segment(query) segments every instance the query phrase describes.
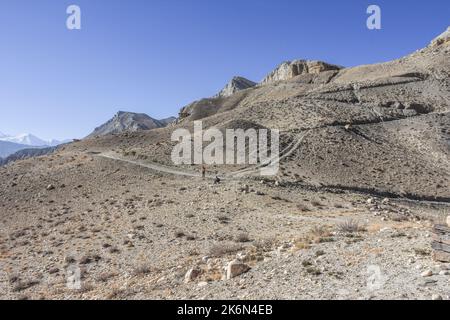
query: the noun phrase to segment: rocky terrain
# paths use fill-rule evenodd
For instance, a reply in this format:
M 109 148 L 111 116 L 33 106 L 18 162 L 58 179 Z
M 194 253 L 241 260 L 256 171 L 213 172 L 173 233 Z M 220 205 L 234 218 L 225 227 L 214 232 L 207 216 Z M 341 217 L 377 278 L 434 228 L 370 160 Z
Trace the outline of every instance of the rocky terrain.
M 197 101 L 181 109 L 178 121 L 171 126 L 160 126 L 144 117 L 144 127 L 133 115 L 122 118 L 122 113 L 86 139 L 63 146 L 50 155 L 15 162 L 0 168 L 0 296 L 6 299 L 435 299 L 450 299 L 450 264 L 433 260 L 430 229 L 436 223 L 443 223 L 450 212 L 450 48 L 447 31 L 426 47 L 398 60 L 374 65 L 344 68 L 321 62 L 298 60 L 282 64 L 257 85 L 247 87 L 236 86 L 225 94 Z M 207 166 L 207 178 L 201 179 L 199 166 L 173 166 L 170 156 L 174 143 L 170 138 L 174 128 L 192 129 L 194 120 L 202 120 L 204 128 L 268 128 L 280 130 L 281 157 L 279 174 L 263 178 L 250 166 Z M 222 179 L 218 184 L 209 178 L 217 175 Z M 81 282 L 71 282 L 80 275 Z

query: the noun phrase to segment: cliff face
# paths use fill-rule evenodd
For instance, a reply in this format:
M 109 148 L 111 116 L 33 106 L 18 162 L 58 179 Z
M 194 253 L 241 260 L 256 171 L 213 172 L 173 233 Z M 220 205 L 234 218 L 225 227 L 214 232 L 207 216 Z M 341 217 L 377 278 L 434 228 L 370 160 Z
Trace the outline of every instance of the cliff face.
M 261 83 L 264 84 L 272 83 L 278 81 L 288 80 L 294 77 L 299 75 L 310 74 L 317 74 L 326 71 L 334 70 L 338 70 L 342 69 L 342 67 L 334 65 L 319 61 L 296 60 L 292 61 L 285 62 L 280 65 L 263 79 Z

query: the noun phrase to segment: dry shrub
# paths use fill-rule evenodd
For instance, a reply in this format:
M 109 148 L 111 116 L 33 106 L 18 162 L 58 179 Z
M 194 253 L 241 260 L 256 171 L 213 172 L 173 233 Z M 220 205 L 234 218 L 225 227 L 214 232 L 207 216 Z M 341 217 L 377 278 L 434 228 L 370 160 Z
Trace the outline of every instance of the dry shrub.
M 346 221 L 345 221 L 338 224 L 337 227 L 338 231 L 342 233 L 351 233 L 362 232 L 366 231 L 366 228 L 362 225 L 361 225 L 356 221 L 351 219 Z
M 241 232 L 243 233 L 239 233 L 235 238 L 235 241 L 238 242 L 242 243 L 249 242 L 250 240 L 249 234 L 245 232 Z
M 218 243 L 220 244 L 215 244 L 209 248 L 209 255 L 213 257 L 219 257 L 232 253 L 234 253 L 241 250 L 242 246 L 237 244 L 231 243 Z

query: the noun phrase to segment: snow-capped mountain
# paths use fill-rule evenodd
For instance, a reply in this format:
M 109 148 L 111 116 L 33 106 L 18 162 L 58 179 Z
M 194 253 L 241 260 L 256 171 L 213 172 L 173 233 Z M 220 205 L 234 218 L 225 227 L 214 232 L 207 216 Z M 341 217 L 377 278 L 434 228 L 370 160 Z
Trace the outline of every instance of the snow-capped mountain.
M 44 140 L 39 138 L 34 135 L 30 134 L 20 134 L 16 136 L 12 136 L 2 135 L 0 132 L 0 141 L 12 142 L 13 143 L 30 146 L 36 147 L 49 146 L 56 146 L 62 143 L 67 142 L 65 141 L 60 141 L 52 139 L 53 140 Z
M 3 134 L 5 133 L 0 132 L 0 138 L 6 137 L 8 135 Z

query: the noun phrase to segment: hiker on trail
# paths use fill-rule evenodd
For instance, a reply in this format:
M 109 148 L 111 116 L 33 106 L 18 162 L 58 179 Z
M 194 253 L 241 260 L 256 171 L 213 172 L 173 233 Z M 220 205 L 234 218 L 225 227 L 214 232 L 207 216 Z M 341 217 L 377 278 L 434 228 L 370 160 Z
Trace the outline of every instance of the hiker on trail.
M 201 169 L 202 177 L 204 180 L 206 176 L 206 168 L 203 164 Z

